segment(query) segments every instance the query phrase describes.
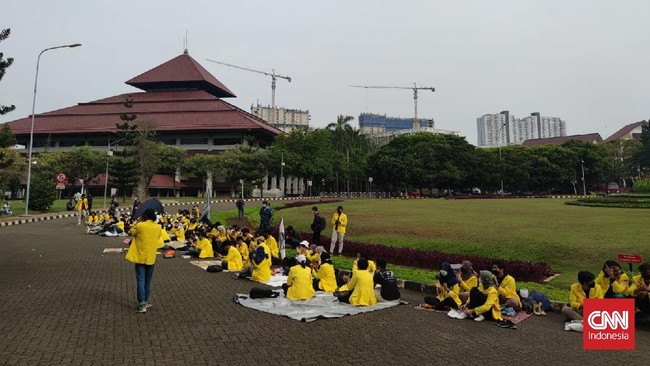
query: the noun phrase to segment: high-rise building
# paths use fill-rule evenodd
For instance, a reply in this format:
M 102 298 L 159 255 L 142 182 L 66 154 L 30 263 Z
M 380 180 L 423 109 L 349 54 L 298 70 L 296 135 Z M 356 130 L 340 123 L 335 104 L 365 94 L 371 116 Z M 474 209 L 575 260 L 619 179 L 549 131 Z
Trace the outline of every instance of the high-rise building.
M 361 133 L 370 135 L 413 129 L 414 119 L 411 118 L 388 117 L 385 115 L 367 113 L 362 113 L 359 117 L 359 125 Z M 419 119 L 419 126 L 425 128 L 434 128 L 434 119 Z
M 557 117 L 546 117 L 542 116 L 537 112 L 533 113 L 529 116 L 519 119 L 511 115 L 509 111 L 503 111 L 496 114 L 487 114 L 477 118 L 477 124 L 478 146 L 502 146 L 522 144 L 525 140 L 566 136 L 566 122 Z
M 273 120 L 273 126 L 286 132 L 289 132 L 295 128 L 302 126 L 309 126 L 310 117 L 308 109 L 305 111 L 301 110 L 282 108 L 275 107 L 275 117 Z M 257 106 L 251 105 L 251 114 L 252 114 L 270 123 L 273 110 L 270 106 L 262 106 L 258 104 Z

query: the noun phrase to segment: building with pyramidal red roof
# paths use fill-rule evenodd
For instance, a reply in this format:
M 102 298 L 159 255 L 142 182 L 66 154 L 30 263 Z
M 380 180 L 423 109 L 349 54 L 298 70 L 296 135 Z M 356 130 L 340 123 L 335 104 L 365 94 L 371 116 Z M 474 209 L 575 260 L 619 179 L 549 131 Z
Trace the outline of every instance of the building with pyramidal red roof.
M 156 124 L 157 138 L 161 142 L 187 150 L 190 154 L 200 152 L 215 153 L 242 145 L 264 148 L 272 142 L 275 136 L 283 132 L 265 121 L 225 101 L 224 98 L 235 98 L 234 94 L 186 52 L 127 81 L 128 85 L 141 90 L 109 97 L 39 114 L 35 116 L 33 153 L 47 150 L 70 149 L 74 147 L 87 146 L 105 150 L 114 142 L 121 114 L 136 114 L 139 121 L 151 121 Z M 28 147 L 31 124 L 31 115 L 8 123 L 16 137 L 18 144 Z M 132 99 L 133 107 L 129 109 L 123 105 L 128 97 Z M 158 183 L 167 181 L 158 177 L 153 177 Z M 175 183 L 173 188 L 186 187 Z M 21 153 L 28 153 L 25 148 Z

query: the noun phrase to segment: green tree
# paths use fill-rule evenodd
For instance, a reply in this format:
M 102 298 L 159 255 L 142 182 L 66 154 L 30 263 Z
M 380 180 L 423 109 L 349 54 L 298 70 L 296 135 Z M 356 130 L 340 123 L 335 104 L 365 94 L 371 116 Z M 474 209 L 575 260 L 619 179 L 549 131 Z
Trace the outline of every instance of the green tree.
M 133 189 L 138 182 L 138 163 L 136 157 L 136 150 L 134 146 L 135 142 L 137 125 L 136 122 L 137 116 L 134 114 L 124 113 L 119 115 L 122 123 L 116 123 L 117 132 L 116 137 L 115 155 L 111 160 L 109 172 L 112 181 L 117 187 L 122 196 L 123 202 L 126 201 L 126 196 L 132 194 Z M 130 95 L 125 98 L 123 106 L 129 110 L 133 107 L 133 99 Z
M 78 180 L 82 180 L 84 186 L 92 179 L 104 171 L 105 167 L 105 155 L 98 151 L 92 149 L 89 147 L 85 146 L 83 147 L 75 148 L 64 153 L 64 162 L 61 170 L 67 175 L 70 182 L 75 182 Z
M 212 177 L 223 172 L 223 162 L 220 155 L 210 154 L 197 154 L 186 160 L 185 169 L 191 173 L 206 180 L 206 185 L 209 185 L 212 189 Z
M 45 176 L 39 175 L 32 178 L 30 190 L 30 209 L 37 211 L 48 211 L 56 198 L 56 185 L 53 179 L 49 179 Z
M 241 147 L 223 152 L 220 157 L 223 163 L 223 170 L 226 180 L 232 183 L 231 190 L 234 192 L 238 183 L 239 179 L 243 179 L 245 182 L 249 182 L 258 187 L 263 191 L 262 182 L 263 178 L 268 174 L 268 158 L 269 154 L 267 150 L 259 149 L 246 146 Z
M 0 82 L 5 74 L 7 69 L 11 66 L 14 60 L 13 58 L 4 59 L 4 54 L 0 51 Z M 0 104 L 0 115 L 7 114 L 15 109 L 15 105 L 5 106 Z M 2 29 L 0 32 L 0 42 L 4 41 L 10 36 L 11 30 L 9 29 Z
M 15 136 L 12 131 L 10 126 L 8 124 L 4 124 L 2 128 L 1 130 L 0 128 L 0 148 L 9 148 L 15 146 L 17 142 Z
M 17 185 L 19 183 L 19 179 L 22 178 L 25 161 L 16 150 L 12 148 L 0 147 L 0 192 L 4 193 L 9 187 Z
M 581 182 L 582 166 L 584 166 L 585 176 L 585 184 L 588 190 L 596 188 L 607 180 L 610 175 L 612 163 L 608 158 L 608 154 L 605 145 L 573 140 L 571 140 L 562 145 L 572 151 L 576 157 L 574 164 L 574 169 L 576 173 L 576 181 Z

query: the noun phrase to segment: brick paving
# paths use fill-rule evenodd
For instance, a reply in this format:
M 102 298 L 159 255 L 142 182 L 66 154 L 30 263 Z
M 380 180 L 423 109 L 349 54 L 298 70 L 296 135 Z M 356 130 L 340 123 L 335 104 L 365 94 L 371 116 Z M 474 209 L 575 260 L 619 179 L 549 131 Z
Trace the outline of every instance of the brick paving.
M 209 273 L 189 264 L 184 258 L 158 259 L 155 269 L 152 298 L 153 306 L 146 314 L 135 314 L 135 279 L 133 265 L 125 260 L 121 254 L 101 254 L 105 247 L 121 247 L 122 238 L 106 238 L 85 235 L 74 217 L 0 228 L 0 315 L 0 365 L 196 365 L 219 364 L 235 365 L 336 364 L 372 363 L 377 364 L 412 364 L 497 365 L 516 362 L 593 365 L 611 363 L 634 365 L 646 364 L 649 355 L 650 330 L 636 330 L 637 351 L 601 352 L 582 351 L 582 334 L 564 331 L 561 317 L 555 314 L 527 319 L 515 330 L 499 329 L 493 323 L 451 320 L 443 314 L 413 310 L 412 304 L 350 317 L 305 323 L 248 309 L 231 302 L 235 293 L 248 292 L 253 284 L 247 281 L 231 279 L 228 273 Z M 404 290 L 403 298 L 413 304 L 421 301 L 423 294 Z

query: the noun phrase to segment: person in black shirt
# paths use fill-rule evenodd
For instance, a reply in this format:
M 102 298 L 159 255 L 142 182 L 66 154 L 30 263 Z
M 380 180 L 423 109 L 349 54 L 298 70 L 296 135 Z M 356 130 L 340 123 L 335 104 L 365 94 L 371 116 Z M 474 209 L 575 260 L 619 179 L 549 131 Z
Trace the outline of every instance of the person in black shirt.
M 382 298 L 385 300 L 398 300 L 401 296 L 398 287 L 397 282 L 397 278 L 393 271 L 386 269 L 387 265 L 386 260 L 382 259 L 378 259 L 376 265 L 377 263 L 377 270 L 374 276 L 374 284 L 381 284 L 381 289 L 380 293 Z
M 321 232 L 325 229 L 326 223 L 325 218 L 320 215 L 317 207 L 315 205 L 312 209 L 313 215 L 313 221 L 311 227 L 313 233 L 312 240 L 313 244 L 317 245 L 317 246 L 321 245 Z

